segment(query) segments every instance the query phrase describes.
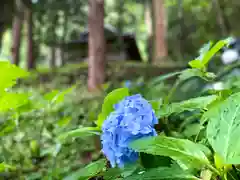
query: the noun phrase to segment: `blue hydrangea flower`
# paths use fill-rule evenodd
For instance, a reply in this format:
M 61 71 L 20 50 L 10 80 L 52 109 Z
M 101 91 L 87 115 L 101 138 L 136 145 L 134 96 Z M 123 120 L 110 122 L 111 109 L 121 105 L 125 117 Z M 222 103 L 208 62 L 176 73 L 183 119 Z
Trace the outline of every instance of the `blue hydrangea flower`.
M 140 94 L 136 94 L 138 95 L 129 96 L 124 99 L 114 106 L 114 110 L 103 123 L 102 128 L 101 143 L 102 141 L 102 151 L 106 157 L 110 162 L 112 167 L 115 167 L 117 165 L 120 167 L 124 167 L 125 164 L 131 163 L 135 162 L 138 158 L 138 153 L 133 150 L 134 149 L 129 148 L 129 143 L 140 138 L 150 136 L 156 136 L 157 134 L 153 126 L 158 123 L 158 121 L 150 104 Z

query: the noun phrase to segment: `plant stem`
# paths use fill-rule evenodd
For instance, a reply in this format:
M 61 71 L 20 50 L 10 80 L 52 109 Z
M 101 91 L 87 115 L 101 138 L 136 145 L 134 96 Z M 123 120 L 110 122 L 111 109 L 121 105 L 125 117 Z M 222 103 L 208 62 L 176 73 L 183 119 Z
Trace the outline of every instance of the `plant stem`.
M 176 82 L 171 89 L 168 95 L 164 100 L 164 103 L 165 105 L 168 104 L 171 99 L 173 95 L 176 91 L 180 83 L 179 79 L 177 82 L 176 80 Z

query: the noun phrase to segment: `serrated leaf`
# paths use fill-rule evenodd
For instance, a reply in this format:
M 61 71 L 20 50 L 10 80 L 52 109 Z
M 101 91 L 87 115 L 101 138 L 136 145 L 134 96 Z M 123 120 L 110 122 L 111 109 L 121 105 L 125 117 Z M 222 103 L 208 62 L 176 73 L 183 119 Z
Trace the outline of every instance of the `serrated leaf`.
M 154 168 L 144 172 L 144 171 L 138 173 L 140 174 L 135 174 L 124 179 L 127 180 L 201 180 L 188 172 L 176 167 L 160 167 L 158 168 Z
M 104 159 L 100 159 L 102 160 L 99 160 L 90 164 L 83 168 L 78 170 L 70 175 L 64 178 L 64 180 L 87 180 L 92 177 L 96 175 L 102 171 L 103 171 L 106 165 L 106 160 Z
M 58 140 L 62 142 L 63 142 L 71 138 L 84 137 L 84 136 L 95 135 L 99 135 L 101 131 L 98 127 L 83 127 L 78 129 L 77 129 L 64 133 L 59 136 L 58 135 Z
M 212 96 L 208 96 L 193 98 L 185 101 L 174 103 L 161 107 L 159 111 L 157 112 L 157 116 L 160 117 L 166 117 L 171 115 L 172 114 L 177 113 L 181 113 L 185 111 L 193 111 L 199 109 L 205 109 L 207 106 L 218 98 L 218 96 L 214 95 L 210 95 Z
M 0 61 L 0 70 L 1 74 L 0 83 L 0 91 L 4 91 L 7 88 L 11 87 L 16 84 L 16 80 L 20 78 L 23 78 L 29 76 L 29 73 L 13 64 L 12 64 L 8 61 Z
M 240 93 L 236 93 L 217 105 L 216 107 L 210 109 L 205 116 L 209 121 L 207 128 L 207 137 L 215 152 L 219 154 L 222 158 L 224 164 L 240 164 L 240 138 L 239 134 L 240 130 Z
M 184 139 L 180 139 L 169 137 L 162 136 L 158 136 L 156 137 L 150 137 L 141 139 L 134 142 L 130 145 L 133 149 L 139 152 L 142 152 L 155 155 L 165 156 L 170 157 L 175 160 L 177 160 L 184 164 L 188 167 L 194 168 L 194 167 L 198 168 L 203 166 L 206 165 L 210 165 L 210 163 L 207 158 L 206 155 L 207 155 L 211 154 L 210 150 L 206 147 L 202 145 L 194 143 L 188 140 Z
M 101 127 L 102 125 L 102 124 L 107 117 L 114 109 L 114 105 L 116 104 L 124 98 L 124 97 L 129 96 L 129 92 L 127 88 L 118 88 L 120 89 L 116 89 L 108 94 L 105 98 L 102 107 L 102 112 L 99 114 L 97 122 L 98 127 Z

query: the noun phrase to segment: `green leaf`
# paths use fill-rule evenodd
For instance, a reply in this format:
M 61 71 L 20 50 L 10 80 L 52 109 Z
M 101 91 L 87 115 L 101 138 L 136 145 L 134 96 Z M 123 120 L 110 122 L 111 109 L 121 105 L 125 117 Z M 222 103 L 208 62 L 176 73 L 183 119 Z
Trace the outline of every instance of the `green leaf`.
M 45 100 L 51 101 L 59 94 L 59 90 L 53 90 L 50 92 L 45 94 L 44 97 Z
M 125 166 L 122 170 L 121 175 L 124 179 L 125 178 L 131 175 L 139 168 L 138 164 L 127 164 L 129 165 L 125 165 Z
M 16 170 L 16 166 L 15 168 L 14 166 L 3 163 L 0 163 L 0 172 L 5 172 L 11 170 Z
M 185 111 L 193 111 L 199 109 L 205 109 L 207 106 L 218 98 L 218 96 L 214 95 L 210 95 L 212 96 L 208 96 L 193 98 L 185 101 L 174 103 L 161 107 L 159 111 L 156 113 L 158 117 L 167 117 L 171 115 L 172 114 L 177 113 L 181 113 Z
M 189 64 L 192 68 L 199 68 L 199 69 L 204 67 L 204 66 L 201 60 L 197 59 L 190 61 Z
M 156 100 L 150 101 L 150 103 L 152 107 L 152 109 L 156 112 L 158 112 L 160 110 L 161 106 L 163 103 L 162 99 L 158 100 L 159 101 Z
M 98 127 L 83 127 L 78 129 L 77 129 L 64 133 L 59 136 L 58 135 L 58 140 L 62 142 L 67 140 L 71 138 L 84 137 L 84 136 L 95 135 L 99 135 L 101 131 Z
M 194 167 L 199 168 L 203 166 L 204 165 L 210 165 L 210 163 L 207 158 L 206 155 L 212 154 L 211 153 L 208 148 L 202 145 L 194 143 L 188 140 L 184 139 L 180 139 L 169 137 L 162 136 L 158 136 L 156 137 L 150 137 L 141 139 L 134 142 L 130 145 L 133 149 L 139 152 L 142 152 L 155 155 L 165 156 L 170 157 L 175 160 L 179 161 L 187 166 L 187 167 L 194 168 Z
M 188 172 L 176 167 L 158 167 L 160 168 L 156 168 L 150 169 L 144 172 L 145 171 L 140 172 L 137 174 L 135 174 L 124 179 L 125 180 L 200 180 L 200 179 L 192 175 Z
M 99 114 L 97 122 L 98 127 L 101 127 L 102 125 L 102 124 L 107 117 L 114 109 L 114 105 L 116 104 L 124 98 L 124 97 L 129 96 L 129 92 L 127 88 L 118 88 L 120 89 L 116 89 L 108 94 L 105 98 L 102 107 L 102 112 Z
M 78 170 L 70 175 L 64 178 L 64 180 L 87 180 L 92 177 L 97 175 L 99 173 L 104 170 L 106 164 L 106 160 L 105 159 L 101 159 L 97 161 L 90 164 L 83 168 Z
M 104 180 L 112 180 L 117 178 L 121 176 L 122 170 L 118 168 L 113 168 L 109 169 L 105 172 L 103 174 Z
M 183 71 L 182 72 L 179 76 L 179 80 L 180 82 L 185 81 L 193 77 L 199 77 L 207 81 L 212 80 L 212 76 L 211 75 L 209 79 L 209 73 L 203 71 L 199 69 L 187 69 Z
M 22 94 L 18 93 L 20 94 L 14 93 L 4 93 L 0 98 L 0 112 L 5 112 L 11 109 L 16 109 L 28 103 L 28 98 L 29 98 L 27 94 Z
M 13 132 L 16 126 L 16 122 L 15 124 L 14 120 L 9 120 L 7 121 L 3 124 L 1 124 L 0 129 L 0 137 L 3 136 L 5 136 L 9 133 Z
M 58 121 L 57 124 L 59 127 L 63 127 L 69 124 L 72 119 L 71 117 L 64 117 Z
M 164 167 L 162 166 L 166 167 L 171 165 L 172 163 L 172 159 L 168 157 L 162 156 L 158 156 L 150 154 L 142 153 L 140 153 L 141 163 L 142 164 L 144 168 L 152 168 L 161 167 L 159 166 Z
M 222 102 L 216 105 L 216 107 L 210 109 L 205 116 L 209 121 L 207 128 L 207 137 L 215 152 L 219 154 L 222 158 L 225 164 L 240 164 L 240 138 L 239 134 L 240 130 L 240 92 L 232 95 L 228 98 Z
M 20 68 L 15 65 L 10 63 L 11 62 L 5 61 L 0 61 L 0 70 L 1 74 L 0 83 L 0 91 L 4 91 L 6 87 L 7 88 L 11 87 L 16 84 L 16 80 L 19 78 L 23 78 L 28 76 L 29 74 L 29 73 Z
M 182 71 L 177 71 L 179 72 L 174 72 L 163 75 L 160 76 L 153 79 L 152 80 L 150 83 L 152 85 L 160 83 L 163 81 L 178 75 L 182 73 Z
M 223 47 L 227 44 L 227 41 L 225 40 L 221 40 L 217 42 L 204 56 L 202 61 L 204 65 L 208 64 L 212 57 Z
M 51 92 L 44 95 L 44 99 L 50 102 L 51 103 L 60 103 L 64 101 L 64 96 L 69 93 L 73 91 L 72 90 L 77 86 L 75 85 L 71 87 L 63 91 L 64 92 L 59 92 L 58 90 L 54 90 Z
M 121 177 L 125 178 L 131 175 L 135 172 L 140 168 L 139 164 L 128 164 L 123 167 L 125 168 L 114 168 L 106 169 L 108 170 L 100 174 L 103 175 L 104 179 L 105 180 L 111 180 L 115 179 L 114 180 Z
M 205 127 L 200 124 L 195 124 L 197 123 L 193 124 L 187 125 L 186 129 L 183 131 L 183 135 L 186 135 L 184 136 L 189 137 L 197 135 L 197 134 Z

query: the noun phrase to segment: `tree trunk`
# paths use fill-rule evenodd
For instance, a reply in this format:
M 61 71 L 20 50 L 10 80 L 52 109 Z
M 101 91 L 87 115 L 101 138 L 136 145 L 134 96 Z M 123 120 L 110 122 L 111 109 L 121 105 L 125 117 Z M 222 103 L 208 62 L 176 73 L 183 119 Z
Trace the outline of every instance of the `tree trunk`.
M 154 48 L 153 43 L 154 45 L 153 36 L 153 31 L 155 26 L 154 23 L 154 18 L 153 11 L 152 0 L 146 0 L 145 3 L 145 8 L 144 6 L 145 10 L 144 9 L 145 13 L 145 23 L 147 27 L 148 40 L 147 45 L 148 59 L 148 63 L 151 63 L 152 62 L 152 58 L 154 53 L 153 54 L 154 49 L 153 46 Z
M 66 40 L 66 38 L 68 31 L 68 22 L 69 18 L 68 15 L 69 17 L 68 11 L 65 11 L 64 16 L 63 32 L 63 35 L 61 40 L 62 44 L 64 44 Z M 63 48 L 61 46 L 61 56 L 60 54 L 61 58 L 61 65 L 62 67 L 65 63 L 65 56 Z
M 21 35 L 23 23 L 23 5 L 20 0 L 17 0 L 16 3 L 16 10 L 13 21 L 13 39 L 11 51 L 12 51 L 12 63 L 16 65 L 19 65 L 20 59 L 20 53 Z
M 32 12 L 31 8 L 27 8 L 26 12 L 27 28 L 27 43 L 28 41 L 27 46 L 28 44 L 27 51 L 27 68 L 30 69 L 34 69 L 35 67 L 35 60 L 33 54 L 33 49 L 34 45 L 33 38 L 33 23 Z
M 3 26 L 5 26 L 4 22 L 0 22 L 0 54 L 2 51 L 2 41 L 5 29 L 5 27 Z
M 50 37 L 48 38 L 52 39 L 49 41 L 51 42 L 50 45 L 50 52 L 51 50 L 50 55 L 51 55 L 49 64 L 50 68 L 54 69 L 57 66 L 56 61 L 57 63 L 56 57 L 57 59 L 57 50 L 56 46 L 57 44 L 57 40 L 56 29 L 58 20 L 58 16 L 59 15 L 55 14 L 52 20 L 52 22 L 51 26 L 49 30 L 50 34 Z
M 101 85 L 104 83 L 105 77 L 105 48 L 106 44 L 104 34 L 104 0 L 89 0 L 89 12 L 88 27 L 89 31 L 88 46 L 88 67 L 89 65 L 88 74 L 88 87 L 89 91 L 97 91 L 101 89 Z
M 51 50 L 50 54 L 51 52 L 50 60 L 50 64 L 49 65 L 51 69 L 54 69 L 56 66 L 56 49 L 53 45 L 53 47 L 50 47 L 50 52 Z
M 122 52 L 122 51 L 124 48 L 124 42 L 122 37 L 123 33 L 123 29 L 124 17 L 123 19 L 124 11 L 124 7 L 125 3 L 124 0 L 118 0 L 117 6 L 118 16 L 118 20 L 117 27 L 119 35 L 118 38 L 118 44 L 120 52 Z
M 212 9 L 215 10 L 215 11 L 217 15 L 217 22 L 219 27 L 221 31 L 221 35 L 224 37 L 225 35 L 226 37 L 228 33 L 227 30 L 226 26 L 224 21 L 223 12 L 220 5 L 218 0 L 212 0 Z
M 165 15 L 164 0 L 153 0 L 153 4 L 155 19 L 155 37 L 154 37 L 156 41 L 155 42 L 155 47 L 154 54 L 153 63 L 156 64 L 160 63 L 163 59 L 167 57 L 168 54 L 167 49 L 167 44 L 165 38 L 166 38 L 167 20 Z

